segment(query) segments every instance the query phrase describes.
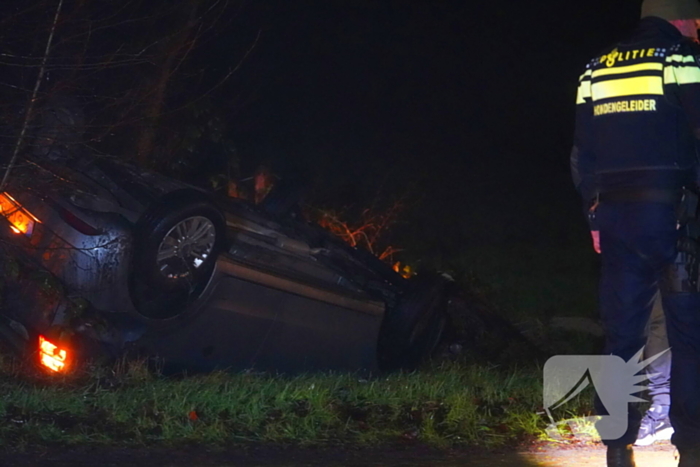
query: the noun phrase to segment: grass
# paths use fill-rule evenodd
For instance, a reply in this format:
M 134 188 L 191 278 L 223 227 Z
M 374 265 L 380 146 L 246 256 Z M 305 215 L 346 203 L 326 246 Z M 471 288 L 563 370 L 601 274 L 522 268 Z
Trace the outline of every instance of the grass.
M 541 372 L 536 369 L 505 369 L 492 366 L 466 366 L 456 363 L 446 363 L 420 372 L 392 374 L 366 380 L 350 374 L 319 374 L 284 377 L 250 373 L 223 373 L 175 378 L 167 378 L 151 370 L 142 362 L 123 362 L 113 367 L 92 368 L 72 377 L 51 377 L 20 367 L 5 358 L 0 370 L 0 420 L 0 442 L 6 447 L 28 447 L 38 445 L 83 445 L 87 444 L 180 446 L 184 444 L 224 445 L 258 443 L 306 446 L 371 446 L 396 443 L 419 443 L 437 447 L 456 446 L 493 447 L 511 445 L 525 438 L 542 435 L 548 421 L 539 413 L 542 395 Z M 581 400 L 578 409 L 588 411 L 587 401 Z

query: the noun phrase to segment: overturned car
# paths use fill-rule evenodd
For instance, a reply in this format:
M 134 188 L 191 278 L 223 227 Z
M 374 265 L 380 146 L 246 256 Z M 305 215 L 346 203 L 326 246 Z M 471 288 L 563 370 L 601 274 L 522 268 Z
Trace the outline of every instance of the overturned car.
M 48 272 L 59 281 L 68 298 L 47 306 L 27 283 L 6 287 L 0 312 L 0 340 L 55 371 L 64 371 L 96 355 L 138 355 L 159 358 L 169 370 L 254 369 L 293 372 L 322 369 L 343 370 L 377 370 L 412 367 L 435 347 L 444 329 L 449 280 L 437 275 L 406 280 L 368 252 L 351 247 L 318 226 L 295 215 L 294 200 L 280 183 L 260 206 L 232 198 L 219 199 L 207 191 L 129 165 L 110 157 L 82 157 L 60 162 L 28 157 L 16 166 L 9 183 L 0 194 L 0 237 L 25 262 Z M 77 311 L 71 304 L 78 298 L 86 304 Z

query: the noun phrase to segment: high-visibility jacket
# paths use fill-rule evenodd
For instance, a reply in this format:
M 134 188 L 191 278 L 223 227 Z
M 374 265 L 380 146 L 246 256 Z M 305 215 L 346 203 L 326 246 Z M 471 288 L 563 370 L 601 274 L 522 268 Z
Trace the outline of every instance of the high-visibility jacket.
M 700 48 L 692 41 L 683 37 L 673 25 L 660 18 L 646 17 L 629 37 L 593 59 L 580 77 L 577 98 L 576 126 L 571 161 L 573 179 L 585 202 L 590 202 L 598 193 L 658 189 L 675 189 L 696 181 L 700 132 Z

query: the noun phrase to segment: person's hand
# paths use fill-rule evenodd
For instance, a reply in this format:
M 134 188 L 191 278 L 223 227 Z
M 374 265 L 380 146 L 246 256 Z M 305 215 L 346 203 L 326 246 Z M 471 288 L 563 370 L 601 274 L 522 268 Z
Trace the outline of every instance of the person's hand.
M 596 253 L 600 254 L 601 253 L 600 242 L 600 232 L 596 230 L 595 231 L 591 231 L 591 235 L 593 243 L 593 247 Z

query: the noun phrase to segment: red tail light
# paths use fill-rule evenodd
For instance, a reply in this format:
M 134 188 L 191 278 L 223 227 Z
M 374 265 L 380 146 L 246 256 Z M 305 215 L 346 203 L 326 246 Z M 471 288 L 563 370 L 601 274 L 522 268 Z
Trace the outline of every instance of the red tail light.
M 49 341 L 43 336 L 39 336 L 39 345 L 40 361 L 41 365 L 54 372 L 63 372 L 67 369 L 68 359 L 68 350 L 61 348 Z
M 40 223 L 39 219 L 38 219 L 28 211 L 7 192 L 0 193 L 0 214 L 10 222 L 10 229 L 17 234 L 23 234 L 29 237 L 31 237 L 36 223 Z

